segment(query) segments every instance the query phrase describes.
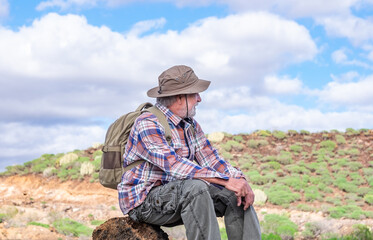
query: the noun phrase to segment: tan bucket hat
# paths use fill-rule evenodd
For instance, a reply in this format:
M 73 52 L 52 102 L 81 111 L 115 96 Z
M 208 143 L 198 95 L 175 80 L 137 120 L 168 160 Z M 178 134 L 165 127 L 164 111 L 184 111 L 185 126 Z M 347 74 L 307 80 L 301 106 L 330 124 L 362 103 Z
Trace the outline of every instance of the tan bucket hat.
M 209 86 L 211 82 L 206 80 L 199 79 L 195 74 L 192 68 L 184 65 L 178 65 L 170 68 L 164 71 L 158 78 L 159 86 L 151 89 L 147 92 L 147 96 L 155 98 L 158 97 L 164 97 L 177 95 L 182 94 L 186 94 L 199 93 L 205 91 Z

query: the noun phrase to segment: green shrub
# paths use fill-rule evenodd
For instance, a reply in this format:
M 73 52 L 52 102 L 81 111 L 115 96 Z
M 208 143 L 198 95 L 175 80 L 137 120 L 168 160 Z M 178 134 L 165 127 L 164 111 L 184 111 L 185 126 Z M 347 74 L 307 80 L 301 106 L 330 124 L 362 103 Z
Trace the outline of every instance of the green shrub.
M 82 235 L 89 236 L 91 236 L 93 231 L 92 229 L 86 226 L 71 219 L 65 218 L 63 219 L 58 220 L 54 222 L 53 221 L 53 225 L 57 230 L 57 231 L 65 235 L 73 234 L 75 237 L 78 237 Z
M 281 237 L 281 239 L 293 239 L 294 236 L 297 231 L 298 233 L 298 226 L 287 217 L 288 216 L 282 215 L 272 214 L 268 214 L 264 216 L 264 220 L 261 224 L 262 230 L 263 228 L 263 233 L 268 234 L 272 234 L 277 235 Z
M 256 133 L 260 136 L 265 137 L 270 137 L 271 136 L 271 132 L 268 130 L 260 130 Z
M 273 131 L 272 135 L 277 139 L 281 140 L 287 137 L 285 133 L 281 131 L 276 131 L 278 130 L 274 131 Z
M 293 136 L 299 133 L 295 130 L 288 130 L 288 134 L 291 136 Z
M 339 144 L 345 144 L 346 143 L 346 139 L 341 135 L 337 135 L 335 136 L 336 138 L 336 142 Z
M 282 151 L 281 150 L 280 155 L 277 156 L 276 161 L 277 161 L 281 164 L 285 165 L 290 164 L 293 162 L 292 155 L 290 152 Z
M 262 233 L 262 240 L 282 240 L 282 238 L 278 235 L 272 233 L 266 234 L 267 233 Z
M 368 203 L 369 205 L 373 205 L 373 194 L 368 194 L 364 196 L 364 201 Z
M 353 226 L 354 229 L 352 233 L 344 237 L 343 236 L 343 240 L 372 240 L 373 238 L 373 234 L 371 230 L 366 226 L 362 224 L 357 224 Z
M 328 150 L 329 151 L 333 151 L 337 146 L 337 145 L 334 141 L 328 140 L 324 141 L 323 140 L 320 144 L 320 147 Z
M 306 130 L 300 130 L 300 134 L 305 135 L 310 135 L 310 132 Z
M 315 200 L 320 200 L 322 197 L 319 192 L 317 187 L 315 186 L 310 186 L 306 188 L 305 189 L 304 195 L 306 200 L 306 201 L 310 201 L 311 202 Z
M 299 153 L 303 150 L 303 147 L 299 145 L 295 144 L 296 145 L 292 145 L 290 146 L 290 150 L 294 152 Z
M 247 144 L 247 146 L 254 149 L 259 147 L 259 142 L 257 140 L 251 139 L 250 139 Z
M 297 208 L 297 210 L 309 212 L 313 212 L 315 209 L 314 207 L 307 204 L 298 204 L 296 208 Z
M 373 176 L 373 168 L 364 168 L 362 169 L 364 176 Z
M 360 187 L 362 188 L 358 188 L 357 191 L 358 196 L 362 197 L 369 193 L 373 194 L 373 189 L 372 189 L 369 187 Z
M 366 182 L 362 176 L 357 172 L 354 172 L 350 173 L 351 182 L 356 185 L 361 185 L 365 183 L 366 183 Z
M 346 131 L 346 135 L 351 136 L 359 135 L 361 133 L 357 130 L 352 129 L 354 128 L 347 128 Z
M 347 164 L 348 168 L 352 171 L 357 171 L 364 166 L 359 162 L 351 162 Z
M 278 180 L 278 182 L 286 185 L 287 186 L 292 187 L 295 191 L 299 191 L 303 190 L 303 189 L 307 184 L 302 181 L 301 180 L 299 177 L 289 176 L 291 177 L 288 177 Z
M 302 174 L 309 174 L 310 172 L 307 168 L 294 164 L 292 165 L 288 165 L 286 168 L 287 170 L 293 174 L 295 173 Z
M 235 135 L 233 138 L 234 141 L 239 142 L 239 143 L 243 141 L 243 137 L 240 135 Z
M 89 223 L 91 223 L 91 225 L 98 226 L 104 223 L 106 221 L 102 220 L 93 220 Z
M 47 224 L 45 224 L 37 222 L 30 222 L 26 225 L 31 225 L 43 227 L 48 229 L 51 227 Z
M 269 165 L 271 169 L 277 170 L 281 168 L 281 164 L 279 164 L 279 163 L 274 161 L 270 161 L 269 163 L 268 161 L 268 165 Z
M 364 212 L 360 207 L 353 205 L 347 205 L 343 206 L 339 206 L 328 209 L 331 218 L 339 218 L 344 217 L 354 219 L 360 219 L 365 217 L 366 216 Z
M 295 201 L 300 199 L 300 195 L 297 193 L 293 193 L 288 186 L 280 185 L 274 185 L 267 190 L 266 193 L 268 197 L 268 201 L 273 204 L 277 205 L 281 205 L 288 204 Z
M 340 177 L 336 179 L 334 185 L 338 187 L 341 190 L 347 192 L 356 193 L 358 187 L 354 184 L 350 182 L 348 182 L 345 178 L 341 177 Z
M 305 229 L 302 233 L 302 236 L 306 239 L 314 239 L 318 236 L 319 236 L 321 232 L 321 228 L 319 224 L 312 222 L 305 224 Z
M 346 154 L 347 152 L 347 154 L 352 156 L 356 156 L 360 155 L 360 151 L 358 149 L 354 148 L 347 150 Z

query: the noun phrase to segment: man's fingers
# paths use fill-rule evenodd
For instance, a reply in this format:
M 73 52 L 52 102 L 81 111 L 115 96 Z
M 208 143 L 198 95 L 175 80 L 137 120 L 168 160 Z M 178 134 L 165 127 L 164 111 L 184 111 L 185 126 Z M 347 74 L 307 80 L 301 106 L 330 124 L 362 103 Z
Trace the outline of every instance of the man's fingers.
M 240 206 L 242 203 L 241 196 L 237 196 L 237 206 Z

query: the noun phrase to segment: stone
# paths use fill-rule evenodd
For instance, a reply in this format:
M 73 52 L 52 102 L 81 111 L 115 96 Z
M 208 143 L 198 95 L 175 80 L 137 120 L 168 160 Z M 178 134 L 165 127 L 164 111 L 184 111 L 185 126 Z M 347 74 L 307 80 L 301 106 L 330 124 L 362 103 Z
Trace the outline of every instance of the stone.
M 211 142 L 221 142 L 224 138 L 224 133 L 222 132 L 214 132 L 210 134 L 208 134 L 208 140 Z
M 60 166 L 71 163 L 72 162 L 73 162 L 79 158 L 79 156 L 77 154 L 73 153 L 69 153 L 65 155 L 59 160 Z
M 105 240 L 109 239 L 114 240 L 160 240 L 168 240 L 168 234 L 163 231 L 160 227 L 144 223 L 139 223 L 132 220 L 127 216 L 123 217 L 112 218 L 108 220 L 104 223 L 97 227 L 93 232 L 92 236 L 92 240 Z
M 263 205 L 267 200 L 267 196 L 262 190 L 258 189 L 253 189 L 253 190 L 255 197 L 254 204 L 261 205 Z
M 80 169 L 80 173 L 82 176 L 86 175 L 90 175 L 94 173 L 95 169 L 95 167 L 92 163 L 87 161 L 88 162 L 83 162 Z

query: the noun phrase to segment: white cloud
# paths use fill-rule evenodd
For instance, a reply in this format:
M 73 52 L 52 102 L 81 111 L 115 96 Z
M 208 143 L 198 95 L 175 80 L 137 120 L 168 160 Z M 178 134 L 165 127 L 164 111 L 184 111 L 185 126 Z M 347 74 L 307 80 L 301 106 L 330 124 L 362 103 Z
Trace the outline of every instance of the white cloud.
M 153 33 L 140 37 L 135 35 L 127 36 L 112 31 L 106 27 L 96 27 L 89 25 L 84 17 L 69 14 L 64 16 L 51 13 L 16 32 L 8 29 L 0 29 L 0 51 L 5 57 L 0 58 L 0 82 L 4 83 L 0 91 L 2 98 L 0 105 L 0 111 L 8 113 L 0 119 L 15 120 L 32 118 L 34 121 L 79 120 L 99 116 L 108 118 L 130 109 L 136 104 L 146 99 L 146 90 L 156 85 L 158 75 L 165 69 L 176 64 L 186 64 L 192 66 L 199 77 L 212 80 L 214 86 L 244 86 L 258 83 L 264 76 L 290 64 L 312 59 L 318 51 L 307 30 L 296 23 L 268 13 L 249 13 L 229 16 L 221 19 L 215 18 L 204 19 L 179 32 L 169 31 L 163 34 Z M 163 19 L 153 22 L 147 22 L 146 28 L 162 25 Z M 125 102 L 130 104 L 121 108 Z
M 54 154 L 59 153 L 64 153 L 72 151 L 76 149 L 85 149 L 89 147 L 94 143 L 103 143 L 106 129 L 96 126 L 90 126 L 68 125 L 69 124 L 47 126 L 33 125 L 22 123 L 2 123 L 0 126 L 0 135 L 2 136 L 0 139 L 0 171 L 2 171 L 5 166 L 22 163 L 37 158 L 45 153 L 50 153 Z
M 324 16 L 337 14 L 339 15 L 343 14 L 344 15 L 349 13 L 352 7 L 358 8 L 359 7 L 372 4 L 372 2 L 368 0 L 331 0 L 327 1 L 321 0 L 308 1 L 288 0 L 283 0 L 280 2 L 276 0 L 259 1 L 251 0 L 144 0 L 136 2 L 168 2 L 179 7 L 191 6 L 196 7 L 214 5 L 214 4 L 227 6 L 236 12 L 257 11 L 266 11 L 284 15 L 290 17 L 296 18 Z M 91 6 L 98 5 L 98 3 L 103 3 L 109 6 L 116 7 L 114 6 L 129 4 L 137 1 L 134 0 L 55 0 L 50 0 L 39 3 L 38 10 L 43 10 L 49 7 L 58 7 L 64 10 L 71 7 L 82 6 L 90 7 Z
M 331 74 L 331 79 L 332 77 L 333 81 L 338 82 L 350 82 L 358 78 L 361 75 L 357 72 L 355 71 L 351 71 L 346 73 L 345 73 L 338 76 Z
M 126 35 L 126 36 L 131 37 L 138 37 L 148 31 L 152 29 L 158 29 L 163 27 L 166 22 L 166 20 L 165 18 L 161 18 L 159 19 L 142 21 L 135 24 L 132 28 Z
M 365 42 L 369 42 L 373 40 L 373 21 L 370 19 L 365 19 L 361 18 L 351 15 L 339 15 L 337 16 L 330 16 L 317 19 L 317 22 L 322 25 L 323 25 L 327 32 L 330 36 L 341 37 L 345 37 L 349 39 L 354 45 L 358 46 Z
M 368 112 L 361 111 L 329 112 L 323 112 L 318 109 L 305 109 L 299 106 L 282 104 L 277 99 L 266 97 L 261 98 L 238 94 L 240 98 L 237 97 L 231 100 L 232 95 L 224 90 L 222 90 L 222 97 L 215 99 L 214 103 L 208 102 L 203 102 L 203 97 L 197 113 L 197 119 L 201 123 L 202 127 L 207 134 L 216 131 L 225 131 L 231 133 L 247 133 L 258 129 L 281 130 L 285 131 L 291 129 L 298 130 L 305 129 L 313 132 L 333 129 L 344 130 L 349 127 L 358 128 L 365 128 L 370 127 L 373 120 L 373 114 Z M 212 109 L 208 106 L 224 104 L 227 101 L 226 105 L 233 103 L 237 103 L 229 109 L 229 114 L 227 114 L 227 109 L 221 110 L 214 108 Z
M 9 12 L 9 4 L 7 0 L 0 0 L 0 18 L 3 18 L 8 16 Z
M 373 66 L 364 61 L 357 60 L 355 59 L 349 60 L 347 55 L 346 52 L 347 52 L 346 49 L 341 49 L 334 51 L 332 54 L 332 58 L 335 63 L 339 64 L 355 66 L 361 67 L 369 69 L 373 69 Z
M 264 86 L 268 93 L 279 94 L 286 94 L 290 95 L 299 94 L 302 89 L 302 83 L 298 78 L 292 79 L 291 80 L 288 76 L 284 76 L 280 78 L 272 75 L 273 76 L 269 76 L 265 77 L 264 82 Z
M 332 53 L 332 57 L 333 61 L 337 63 L 341 63 L 345 62 L 348 58 L 346 54 L 345 55 L 345 51 L 344 49 L 340 49 L 338 50 L 337 50 Z
M 354 82 L 342 82 L 334 81 L 329 83 L 320 93 L 320 100 L 329 104 L 356 110 L 373 111 L 373 96 L 372 92 L 373 86 L 373 75 L 363 78 L 358 81 Z
M 48 1 L 43 1 L 38 4 L 36 8 L 36 10 L 40 11 L 45 10 L 49 8 L 59 8 L 62 10 L 67 10 L 73 7 L 91 7 L 96 6 L 96 5 L 98 1 L 96 0 L 50 0 Z

